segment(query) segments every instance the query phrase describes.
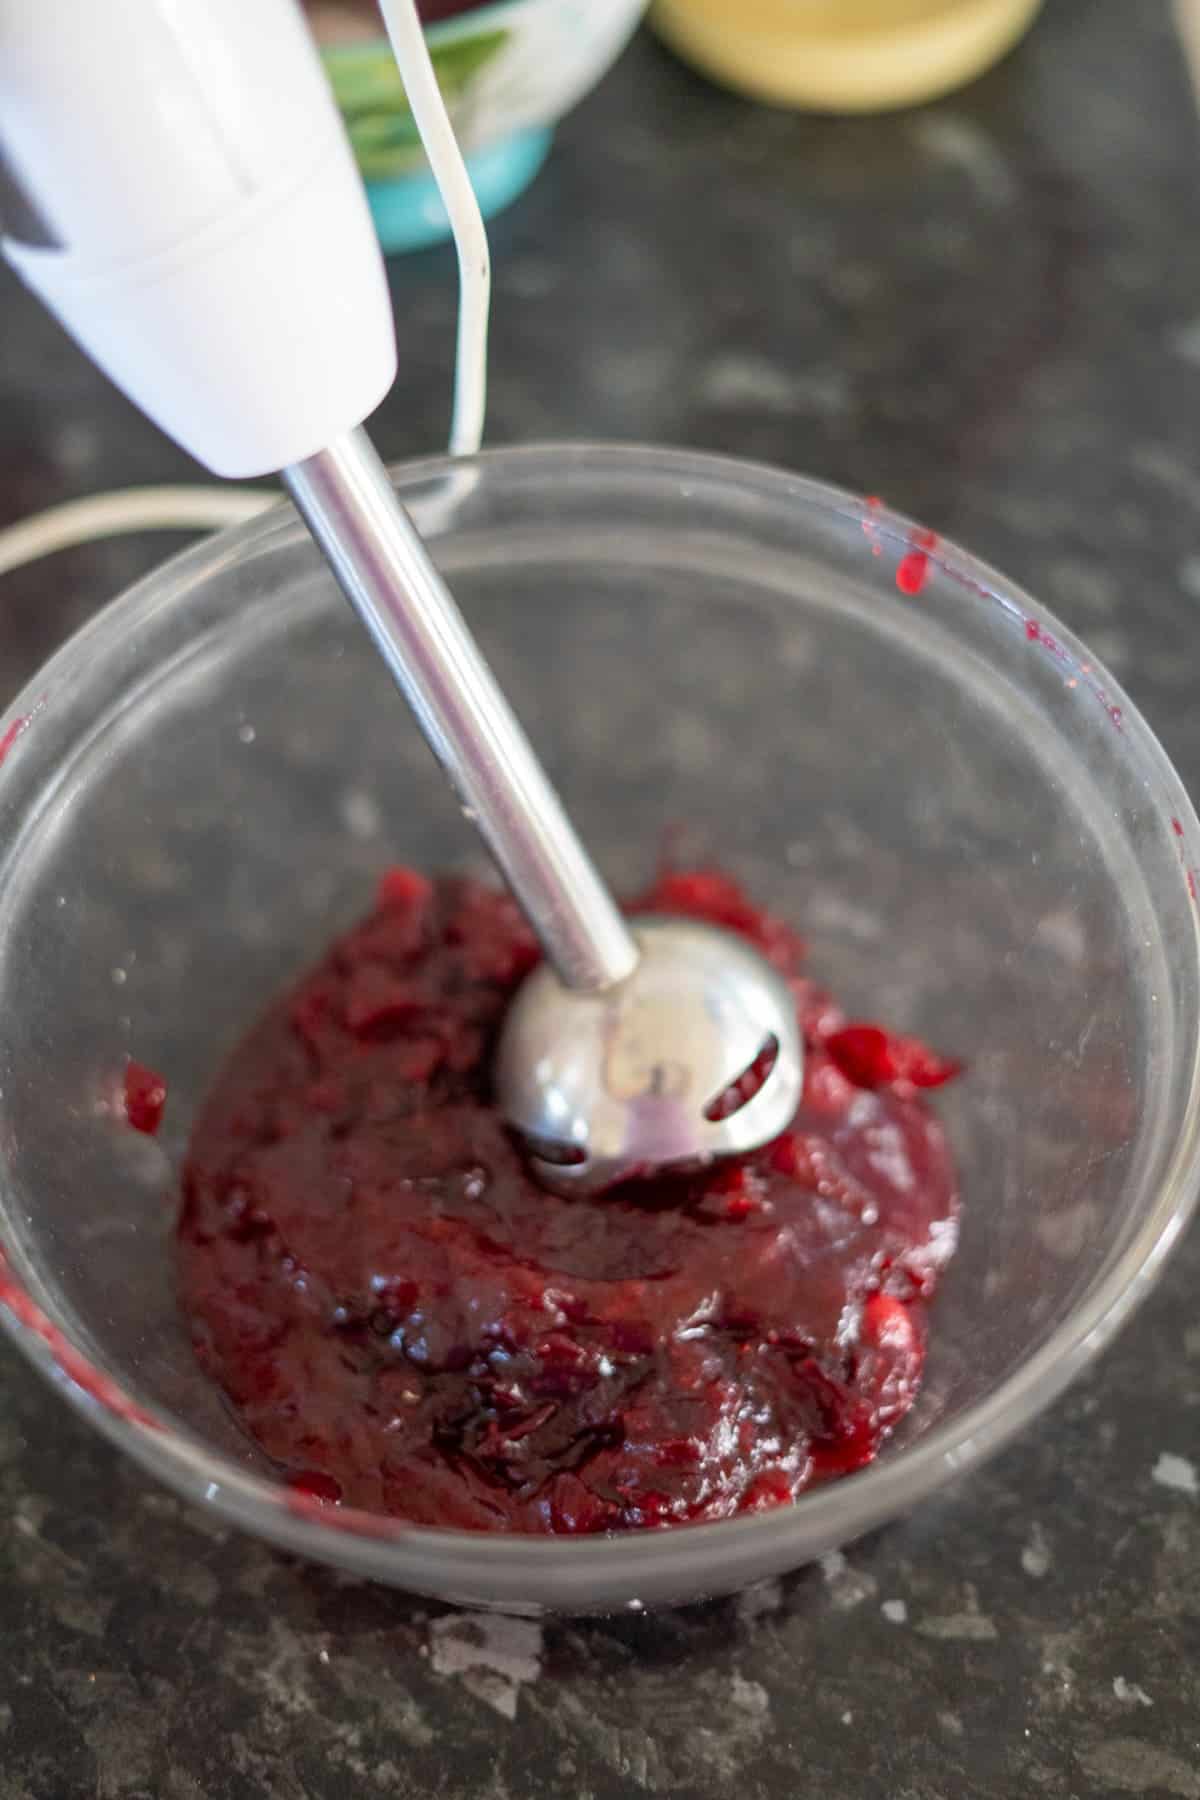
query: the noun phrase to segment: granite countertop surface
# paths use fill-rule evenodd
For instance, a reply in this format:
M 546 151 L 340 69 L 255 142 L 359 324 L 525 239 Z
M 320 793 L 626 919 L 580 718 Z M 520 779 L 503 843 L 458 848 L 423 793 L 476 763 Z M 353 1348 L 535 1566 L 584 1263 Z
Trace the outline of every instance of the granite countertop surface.
M 214 1524 L 120 1460 L 4 1346 L 0 1359 L 0 1800 L 324 1800 L 354 1795 L 593 1800 L 640 1794 L 943 1800 L 1010 1795 L 1200 1797 L 1200 1231 L 1192 1231 L 1133 1324 L 1087 1378 L 1003 1455 L 903 1523 L 741 1599 L 651 1616 L 548 1624 L 462 1615 L 298 1564 Z M 1200 792 L 1200 708 L 1194 703 L 1200 602 L 1200 156 L 1193 101 L 1166 0 L 1053 0 L 1029 41 L 985 80 L 941 104 L 898 117 L 837 123 L 753 109 L 700 83 L 643 37 L 562 129 L 551 162 L 525 199 L 496 225 L 492 440 L 615 435 L 741 452 L 872 491 L 970 546 L 1047 600 L 1114 669 L 1156 728 L 1193 792 Z M 198 479 L 198 471 L 113 392 L 10 278 L 0 277 L 0 525 L 72 496 L 132 483 Z M 99 543 L 4 578 L 0 695 L 9 694 L 70 629 L 174 546 L 161 536 Z M 403 370 L 376 433 L 392 458 L 436 447 L 448 426 L 453 259 L 438 251 L 393 265 Z

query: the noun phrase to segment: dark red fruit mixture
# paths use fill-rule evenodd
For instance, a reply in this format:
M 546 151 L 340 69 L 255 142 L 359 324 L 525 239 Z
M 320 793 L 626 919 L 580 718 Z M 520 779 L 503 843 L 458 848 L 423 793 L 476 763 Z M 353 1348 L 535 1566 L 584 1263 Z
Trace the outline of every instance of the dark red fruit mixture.
M 395 870 L 383 878 L 376 912 L 343 939 L 236 1051 L 194 1130 L 179 1231 L 180 1286 L 199 1357 L 297 1493 L 438 1525 L 524 1532 L 588 1532 L 722 1518 L 783 1503 L 814 1483 L 862 1467 L 914 1401 L 924 1358 L 926 1304 L 956 1241 L 956 1178 L 941 1128 L 916 1091 L 954 1072 L 920 1045 L 845 1022 L 829 998 L 801 973 L 802 942 L 717 871 L 666 874 L 635 908 L 692 914 L 742 932 L 790 978 L 808 1046 L 805 1097 L 791 1129 L 756 1154 L 705 1173 L 630 1185 L 600 1199 L 558 1198 L 537 1187 L 489 1100 L 489 1051 L 507 999 L 538 953 L 514 903 L 489 887 Z

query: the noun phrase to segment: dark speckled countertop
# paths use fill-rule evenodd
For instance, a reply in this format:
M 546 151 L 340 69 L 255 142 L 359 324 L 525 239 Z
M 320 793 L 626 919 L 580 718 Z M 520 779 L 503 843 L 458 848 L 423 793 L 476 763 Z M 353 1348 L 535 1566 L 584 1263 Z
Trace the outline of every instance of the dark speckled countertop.
M 742 1600 L 652 1617 L 548 1625 L 456 1615 L 286 1560 L 191 1511 L 118 1459 L 6 1348 L 0 1358 L 0 1800 L 327 1800 L 354 1795 L 593 1800 L 640 1794 L 830 1799 L 1133 1795 L 1200 1799 L 1200 1236 L 1192 1232 L 1151 1301 L 1093 1374 L 1001 1458 L 907 1522 Z M 971 90 L 914 115 L 834 123 L 753 110 L 697 82 L 644 38 L 562 130 L 555 155 L 526 200 L 497 224 L 492 440 L 599 435 L 706 446 L 764 458 L 872 491 L 966 543 L 1047 600 L 1112 666 L 1156 727 L 1195 794 L 1200 784 L 1200 141 L 1166 0 L 1055 0 L 1022 50 Z M 0 524 L 73 496 L 128 483 L 197 479 L 196 469 L 114 394 L 11 280 L 0 276 Z M 4 578 L 0 689 L 10 693 L 67 631 L 171 547 L 163 538 L 99 544 Z M 452 260 L 438 252 L 394 266 L 403 373 L 376 431 L 391 458 L 434 447 L 446 431 L 452 340 Z

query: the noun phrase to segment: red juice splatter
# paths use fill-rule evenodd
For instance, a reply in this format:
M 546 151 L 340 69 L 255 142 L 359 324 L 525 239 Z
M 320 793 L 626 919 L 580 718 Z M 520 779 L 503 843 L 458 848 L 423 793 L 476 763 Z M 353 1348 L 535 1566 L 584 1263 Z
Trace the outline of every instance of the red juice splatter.
M 881 548 L 877 541 L 878 526 L 876 520 L 870 516 L 866 516 L 861 521 L 861 529 L 871 543 L 873 556 L 881 554 Z M 879 495 L 869 495 L 865 497 L 864 503 L 871 513 L 881 510 L 883 503 Z
M 32 721 L 32 714 L 25 714 L 15 718 L 0 737 L 0 768 L 2 766 L 19 737 L 26 731 Z
M 0 737 L 0 766 L 1 768 L 17 741 L 29 728 L 46 703 L 46 695 L 41 695 L 29 713 L 15 717 Z
M 900 591 L 909 597 L 915 597 L 923 591 L 929 573 L 929 554 L 937 545 L 937 534 L 928 530 L 914 530 L 910 535 L 911 550 L 901 559 L 896 572 L 896 584 Z
M 1025 622 L 1025 635 L 1029 641 L 1037 643 L 1051 655 L 1065 661 L 1066 653 L 1053 636 L 1042 628 L 1038 622 L 1028 618 Z
M 1177 837 L 1182 838 L 1184 834 L 1182 824 L 1178 818 L 1172 817 L 1171 824 L 1174 833 Z
M 1197 899 L 1197 890 L 1195 877 L 1192 869 L 1187 869 L 1187 881 L 1189 894 L 1194 903 Z
M 903 557 L 897 568 L 896 575 L 896 585 L 903 594 L 914 597 L 922 593 L 928 574 L 928 557 L 926 553 L 912 550 Z
M 161 1076 L 141 1063 L 132 1060 L 126 1065 L 123 1087 L 123 1101 L 127 1121 L 132 1128 L 147 1135 L 154 1135 L 158 1130 L 162 1120 L 168 1092 L 167 1085 Z
M 0 1249 L 0 1302 L 24 1328 L 36 1335 L 48 1348 L 55 1363 L 74 1385 L 117 1417 L 153 1430 L 160 1429 L 158 1421 L 125 1395 L 109 1377 L 90 1363 L 67 1340 L 62 1332 L 45 1315 L 11 1274 L 6 1257 Z

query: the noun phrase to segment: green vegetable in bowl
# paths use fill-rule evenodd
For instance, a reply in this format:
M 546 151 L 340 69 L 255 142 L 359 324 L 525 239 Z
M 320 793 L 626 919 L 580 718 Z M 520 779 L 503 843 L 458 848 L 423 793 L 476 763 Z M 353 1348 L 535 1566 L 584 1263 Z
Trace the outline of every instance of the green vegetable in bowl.
M 361 171 L 368 181 L 390 180 L 409 171 L 422 160 L 423 151 L 398 70 L 386 41 L 332 45 L 323 50 L 323 59 Z M 431 56 L 442 94 L 451 110 L 480 70 L 505 46 L 511 34 L 506 30 L 491 29 L 457 36 L 451 41 L 431 47 Z

